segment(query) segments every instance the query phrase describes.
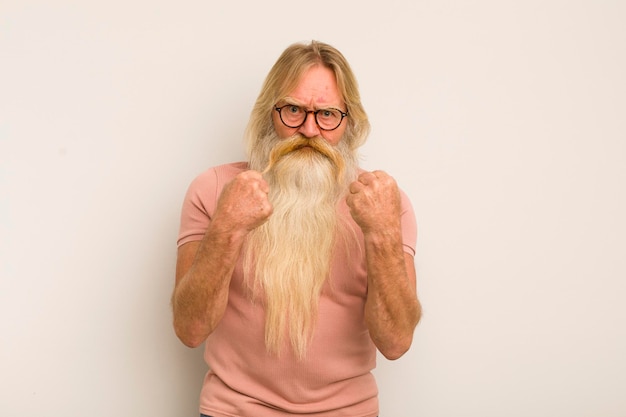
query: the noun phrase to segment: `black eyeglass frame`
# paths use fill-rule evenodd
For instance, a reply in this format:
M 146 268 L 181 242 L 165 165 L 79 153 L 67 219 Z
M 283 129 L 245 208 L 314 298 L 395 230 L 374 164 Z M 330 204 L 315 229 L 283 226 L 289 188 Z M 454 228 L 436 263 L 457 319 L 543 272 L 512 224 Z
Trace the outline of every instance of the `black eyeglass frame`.
M 343 112 L 342 110 L 335 108 L 327 108 L 315 110 L 304 110 L 305 116 L 301 124 L 295 126 L 291 126 L 286 123 L 283 119 L 281 111 L 286 107 L 294 106 L 297 107 L 301 107 L 296 105 L 290 104 L 286 104 L 282 106 L 275 106 L 275 110 L 278 112 L 280 120 L 286 127 L 293 128 L 299 128 L 304 125 L 310 113 L 314 113 L 314 119 L 317 125 L 321 130 L 326 131 L 331 131 L 335 130 L 340 127 L 342 123 L 344 118 L 348 116 L 348 112 Z M 337 126 L 331 129 L 327 129 L 322 127 L 317 119 L 317 116 L 320 111 L 324 111 L 326 110 L 336 110 L 341 114 L 341 118 Z

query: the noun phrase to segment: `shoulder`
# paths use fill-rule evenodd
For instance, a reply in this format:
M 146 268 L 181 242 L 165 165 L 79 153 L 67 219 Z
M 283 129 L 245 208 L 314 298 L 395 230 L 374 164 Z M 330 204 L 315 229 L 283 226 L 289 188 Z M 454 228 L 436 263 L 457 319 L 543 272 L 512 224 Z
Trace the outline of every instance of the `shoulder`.
M 238 174 L 248 169 L 246 162 L 236 162 L 212 167 L 202 172 L 194 178 L 188 188 L 186 195 L 186 202 L 202 208 L 206 211 L 211 211 L 207 208 L 214 206 L 216 201 L 224 187 L 228 183 Z
M 189 187 L 189 192 L 196 193 L 203 193 L 219 194 L 225 185 L 233 179 L 238 174 L 248 169 L 248 164 L 245 162 L 235 162 L 212 167 L 202 172 L 194 178 Z
M 238 174 L 248 169 L 248 165 L 247 162 L 233 162 L 235 163 L 230 163 L 212 167 L 197 175 L 192 182 L 192 185 L 202 185 L 214 183 L 216 182 L 221 183 L 230 181 Z

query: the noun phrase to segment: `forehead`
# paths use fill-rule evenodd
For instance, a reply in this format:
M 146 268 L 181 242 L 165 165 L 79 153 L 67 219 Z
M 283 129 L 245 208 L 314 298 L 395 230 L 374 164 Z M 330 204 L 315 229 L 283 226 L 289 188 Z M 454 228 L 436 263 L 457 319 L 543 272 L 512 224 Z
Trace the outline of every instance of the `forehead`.
M 288 94 L 288 97 L 296 101 L 300 104 L 312 107 L 335 106 L 339 106 L 344 103 L 339 91 L 333 71 L 321 65 L 317 65 L 309 69 L 303 74 L 295 88 Z

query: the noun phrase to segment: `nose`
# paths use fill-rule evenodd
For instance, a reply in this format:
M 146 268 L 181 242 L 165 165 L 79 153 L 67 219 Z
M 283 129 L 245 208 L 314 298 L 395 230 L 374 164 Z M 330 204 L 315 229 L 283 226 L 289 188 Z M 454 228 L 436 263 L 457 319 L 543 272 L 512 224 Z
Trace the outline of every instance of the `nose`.
M 304 136 L 308 138 L 316 137 L 320 135 L 320 131 L 319 127 L 316 122 L 314 112 L 309 112 L 304 123 L 300 127 L 298 131 Z

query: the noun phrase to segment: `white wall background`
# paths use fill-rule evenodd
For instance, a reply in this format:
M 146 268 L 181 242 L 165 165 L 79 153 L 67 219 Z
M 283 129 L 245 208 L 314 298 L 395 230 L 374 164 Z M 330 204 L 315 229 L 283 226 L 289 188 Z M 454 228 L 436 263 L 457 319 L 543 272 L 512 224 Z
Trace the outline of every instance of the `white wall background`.
M 317 39 L 336 45 L 353 64 L 373 126 L 372 136 L 362 152 L 364 167 L 389 170 L 413 200 L 420 228 L 417 262 L 420 296 L 426 310 L 411 351 L 397 362 L 378 362 L 383 417 L 626 417 L 626 72 L 626 4 L 620 0 L 330 1 L 325 2 L 158 0 L 0 0 L 0 416 L 196 416 L 198 393 L 204 369 L 200 351 L 184 348 L 171 331 L 169 301 L 173 281 L 179 210 L 189 180 L 209 166 L 243 158 L 241 135 L 263 78 L 281 51 L 293 41 Z

